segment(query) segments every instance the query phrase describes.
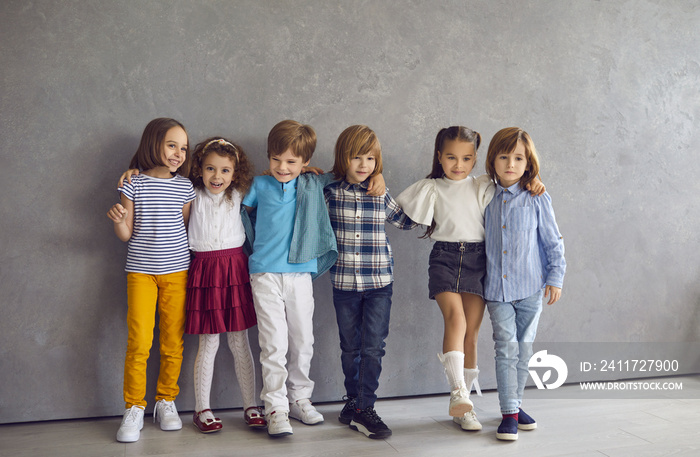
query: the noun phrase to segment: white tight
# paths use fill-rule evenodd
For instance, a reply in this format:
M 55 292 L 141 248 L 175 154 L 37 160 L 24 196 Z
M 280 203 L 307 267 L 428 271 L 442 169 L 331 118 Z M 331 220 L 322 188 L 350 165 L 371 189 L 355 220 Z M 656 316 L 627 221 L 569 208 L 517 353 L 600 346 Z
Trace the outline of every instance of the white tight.
M 195 362 L 194 372 L 195 406 L 197 412 L 210 408 L 210 396 L 215 358 L 219 345 L 220 334 L 201 334 L 199 340 L 199 347 Z M 256 406 L 255 397 L 255 375 L 253 359 L 246 330 L 226 333 L 229 348 L 233 355 L 235 372 L 241 391 L 245 409 Z

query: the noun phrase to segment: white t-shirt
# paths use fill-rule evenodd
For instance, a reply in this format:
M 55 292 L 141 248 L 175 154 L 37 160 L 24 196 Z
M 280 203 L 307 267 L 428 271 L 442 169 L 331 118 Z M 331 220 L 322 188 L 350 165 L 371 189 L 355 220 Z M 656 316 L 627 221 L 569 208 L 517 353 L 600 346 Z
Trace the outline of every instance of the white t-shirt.
M 488 174 L 476 178 L 469 176 L 463 180 L 455 181 L 445 177 L 436 179 L 423 179 L 410 186 L 399 195 L 396 199 L 406 214 L 414 221 L 424 225 L 430 226 L 434 218 L 436 226 L 431 238 L 436 241 L 457 242 L 483 242 L 485 237 L 484 222 L 484 213 L 494 194 L 495 187 Z

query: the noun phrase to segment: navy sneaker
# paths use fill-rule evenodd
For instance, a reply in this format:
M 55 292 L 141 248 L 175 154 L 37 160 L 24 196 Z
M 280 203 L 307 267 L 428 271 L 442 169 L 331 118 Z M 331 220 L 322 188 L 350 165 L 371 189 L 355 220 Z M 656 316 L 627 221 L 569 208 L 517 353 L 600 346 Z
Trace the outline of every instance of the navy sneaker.
M 351 398 L 345 397 L 342 399 L 346 401 L 344 406 L 339 415 L 338 419 L 342 424 L 349 425 L 352 420 L 356 407 L 356 398 Z
M 504 417 L 501 422 L 497 430 L 496 438 L 500 440 L 513 441 L 518 439 L 518 422 L 515 418 L 511 417 Z
M 377 414 L 372 405 L 362 410 L 356 410 L 351 421 L 350 426 L 351 429 L 361 432 L 371 439 L 381 439 L 386 438 L 392 435 L 392 432 Z
M 537 428 L 537 424 L 535 420 L 521 409 L 520 408 L 518 416 L 518 429 L 523 430 L 533 430 Z

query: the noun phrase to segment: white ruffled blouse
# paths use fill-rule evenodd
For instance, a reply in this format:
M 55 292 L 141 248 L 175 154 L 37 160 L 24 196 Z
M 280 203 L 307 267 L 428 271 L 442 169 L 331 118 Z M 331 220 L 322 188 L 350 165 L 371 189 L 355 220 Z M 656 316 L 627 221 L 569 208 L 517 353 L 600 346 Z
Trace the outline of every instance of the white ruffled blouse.
M 451 180 L 445 177 L 437 179 L 423 179 L 410 186 L 399 195 L 396 199 L 406 214 L 413 220 L 423 225 L 430 226 L 434 218 L 436 226 L 431 238 L 436 241 L 459 242 L 483 242 L 485 234 L 484 227 L 484 211 L 492 199 L 495 191 L 495 186 L 488 175 L 483 175 L 475 178 L 471 176 L 459 181 Z
M 213 194 L 205 189 L 194 189 L 197 197 L 193 202 L 190 214 L 188 231 L 189 245 L 190 249 L 196 252 L 211 251 L 236 248 L 242 246 L 245 241 L 245 233 L 240 214 L 241 196 L 237 190 L 233 191 L 231 200 L 225 199 L 225 193 Z

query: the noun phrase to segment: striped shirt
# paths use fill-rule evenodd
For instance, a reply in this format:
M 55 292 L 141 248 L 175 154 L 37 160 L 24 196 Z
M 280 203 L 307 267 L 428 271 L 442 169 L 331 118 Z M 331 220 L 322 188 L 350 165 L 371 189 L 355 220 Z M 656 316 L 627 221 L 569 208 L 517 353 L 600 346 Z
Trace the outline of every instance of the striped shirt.
M 131 178 L 132 183 L 126 183 L 118 190 L 134 203 L 133 231 L 128 243 L 126 271 L 155 275 L 167 274 L 187 270 L 190 257 L 187 236 L 182 211 L 184 205 L 196 197 L 190 180 L 179 175 L 168 179 L 160 179 L 141 174 Z
M 529 297 L 547 285 L 562 288 L 566 268 L 563 240 L 556 223 L 550 197 L 546 192 L 538 197 L 533 197 L 517 183 L 507 189 L 497 184 L 495 194 L 485 213 L 485 243 L 487 258 L 487 272 L 485 286 L 485 298 L 490 301 L 509 302 Z
M 338 259 L 330 269 L 332 286 L 337 289 L 358 292 L 382 288 L 393 282 L 393 261 L 392 250 L 385 231 L 385 220 L 401 229 L 407 230 L 418 226 L 402 210 L 388 192 L 382 197 L 374 197 L 367 195 L 367 181 L 360 184 L 350 184 L 344 180 L 333 182 L 323 190 L 338 245 Z

